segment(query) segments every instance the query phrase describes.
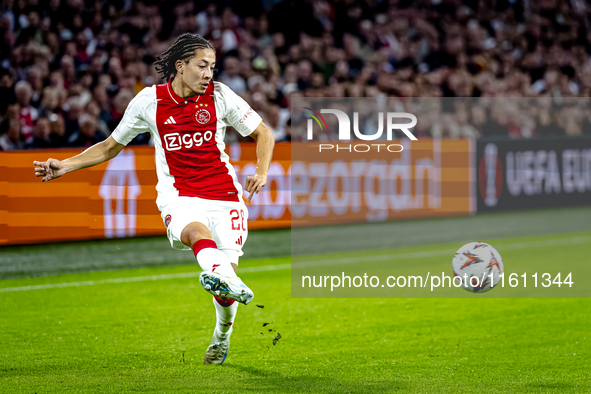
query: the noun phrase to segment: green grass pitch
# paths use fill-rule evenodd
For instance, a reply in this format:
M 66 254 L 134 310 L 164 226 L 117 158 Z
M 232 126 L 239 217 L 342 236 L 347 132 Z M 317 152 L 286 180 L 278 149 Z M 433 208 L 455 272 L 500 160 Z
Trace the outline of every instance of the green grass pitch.
M 0 291 L 0 393 L 100 393 L 105 392 L 208 393 L 449 393 L 468 392 L 491 393 L 591 393 L 591 300 L 582 299 L 291 299 L 290 294 L 290 258 L 269 258 L 241 262 L 242 278 L 256 292 L 253 304 L 239 307 L 228 358 L 223 366 L 203 366 L 203 354 L 210 341 L 215 317 L 211 297 L 201 289 L 196 275 L 199 271 L 196 264 L 0 280 L 0 289 L 46 285 L 43 289 L 30 288 L 19 291 Z M 563 258 L 568 259 L 570 247 L 557 245 L 525 250 L 500 250 L 505 261 L 527 254 L 536 259 L 550 259 L 562 250 Z M 107 253 L 116 241 L 97 244 L 97 253 Z M 76 244 L 59 246 L 54 252 L 69 255 Z M 459 244 L 445 244 L 438 247 L 454 249 Z M 54 285 L 75 282 L 76 286 L 58 287 Z M 282 336 L 275 346 L 272 342 L 278 332 Z M 536 240 L 545 241 L 553 236 L 537 236 Z M 407 250 L 422 251 L 418 246 Z

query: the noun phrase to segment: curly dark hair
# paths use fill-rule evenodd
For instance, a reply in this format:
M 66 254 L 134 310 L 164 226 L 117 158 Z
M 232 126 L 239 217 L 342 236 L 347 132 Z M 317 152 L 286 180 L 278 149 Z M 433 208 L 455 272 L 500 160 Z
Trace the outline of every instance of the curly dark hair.
M 171 77 L 176 75 L 177 70 L 175 65 L 176 61 L 181 60 L 188 63 L 191 58 L 195 56 L 195 50 L 200 49 L 210 49 L 215 50 L 211 42 L 207 40 L 198 34 L 189 33 L 185 33 L 180 36 L 177 39 L 162 55 L 157 57 L 154 63 L 155 68 L 163 80 L 168 81 Z

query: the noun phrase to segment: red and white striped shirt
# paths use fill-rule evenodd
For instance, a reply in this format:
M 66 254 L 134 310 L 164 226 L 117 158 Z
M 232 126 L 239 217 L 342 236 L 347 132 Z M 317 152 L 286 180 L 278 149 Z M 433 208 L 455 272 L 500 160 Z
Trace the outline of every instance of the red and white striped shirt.
M 122 145 L 127 145 L 137 134 L 150 132 L 154 142 L 158 181 L 157 189 L 158 193 L 157 204 L 160 209 L 170 201 L 169 197 L 180 196 L 189 196 L 213 200 L 232 201 L 240 201 L 242 196 L 242 188 L 238 182 L 234 171 L 225 152 L 224 136 L 226 127 L 231 125 L 243 136 L 249 136 L 262 121 L 261 117 L 241 98 L 222 83 L 211 81 L 204 95 L 197 95 L 187 98 L 180 97 L 173 91 L 170 83 L 145 88 L 130 102 L 119 125 L 112 134 L 113 138 Z

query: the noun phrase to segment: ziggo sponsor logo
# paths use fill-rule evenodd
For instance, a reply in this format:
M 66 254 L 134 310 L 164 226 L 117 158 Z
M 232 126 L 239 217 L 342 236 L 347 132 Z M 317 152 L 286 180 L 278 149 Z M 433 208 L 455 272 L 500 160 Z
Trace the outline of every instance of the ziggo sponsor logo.
M 178 150 L 183 148 L 188 149 L 192 148 L 193 146 L 198 147 L 202 145 L 205 142 L 211 141 L 215 133 L 209 130 L 204 132 L 186 133 L 182 135 L 178 132 L 166 134 L 162 137 L 165 143 L 165 149 L 169 151 L 173 151 Z

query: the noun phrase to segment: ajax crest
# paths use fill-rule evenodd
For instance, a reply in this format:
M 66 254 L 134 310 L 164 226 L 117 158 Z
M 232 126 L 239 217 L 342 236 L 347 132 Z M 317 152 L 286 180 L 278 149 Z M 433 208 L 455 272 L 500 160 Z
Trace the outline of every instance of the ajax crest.
M 195 115 L 196 121 L 201 124 L 205 124 L 208 123 L 211 117 L 210 112 L 205 109 L 201 109 L 197 111 Z

